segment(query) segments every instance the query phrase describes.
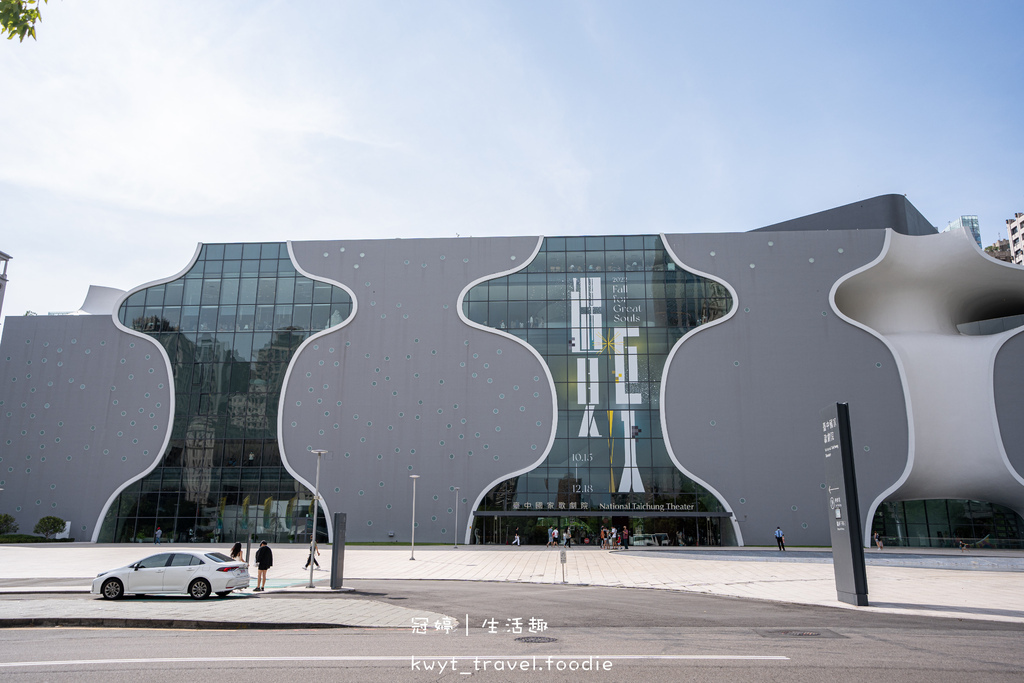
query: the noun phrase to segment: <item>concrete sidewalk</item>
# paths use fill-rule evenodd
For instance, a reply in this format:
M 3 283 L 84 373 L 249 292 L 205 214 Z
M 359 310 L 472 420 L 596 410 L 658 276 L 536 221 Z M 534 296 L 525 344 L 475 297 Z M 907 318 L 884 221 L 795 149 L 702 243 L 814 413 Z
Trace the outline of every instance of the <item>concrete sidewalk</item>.
M 1024 623 L 1024 592 L 1020 591 L 1024 553 L 1005 551 L 972 551 L 970 556 L 955 552 L 893 549 L 868 552 L 869 607 L 855 608 L 837 600 L 828 551 L 796 549 L 781 553 L 760 548 L 709 549 L 643 548 L 611 552 L 589 547 L 574 547 L 566 552 L 565 579 L 570 584 L 674 590 L 867 611 Z M 534 583 L 561 583 L 563 569 L 558 551 L 538 546 L 417 547 L 412 562 L 408 546 L 386 547 L 348 546 L 345 555 L 345 579 L 453 580 Z M 155 552 L 179 548 L 225 550 L 217 546 L 147 545 L 37 544 L 0 546 L 0 593 L 86 592 L 96 573 L 133 562 Z M 440 619 L 442 615 L 416 613 L 381 602 L 362 600 L 317 589 L 326 599 L 275 601 L 275 613 L 286 608 L 280 603 L 297 603 L 285 609 L 307 612 L 275 615 L 286 623 L 409 627 L 412 616 Z M 194 613 L 234 623 L 248 614 L 252 623 L 267 623 L 267 602 L 242 594 L 219 601 L 194 602 L 172 598 L 137 601 L 76 601 L 91 613 L 109 609 L 120 615 L 154 609 L 165 612 L 168 604 L 181 605 L 183 619 Z M 284 591 L 315 592 L 305 588 L 310 573 L 303 569 L 309 546 L 273 546 L 275 565 L 269 572 L 267 595 Z M 12 619 L 15 603 L 33 603 L 4 599 L 4 619 Z M 330 548 L 322 546 L 321 566 L 329 568 Z M 321 585 L 327 582 L 328 571 L 317 571 L 314 579 Z M 327 605 L 314 613 L 306 603 Z M 141 618 L 134 613 L 122 618 Z

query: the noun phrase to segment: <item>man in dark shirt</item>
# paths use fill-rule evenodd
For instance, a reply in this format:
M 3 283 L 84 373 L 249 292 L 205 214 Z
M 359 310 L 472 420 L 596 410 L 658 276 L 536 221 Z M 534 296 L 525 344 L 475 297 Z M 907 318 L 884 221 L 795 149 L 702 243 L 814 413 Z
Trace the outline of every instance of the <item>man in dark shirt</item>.
M 257 579 L 257 586 L 253 592 L 260 592 L 265 590 L 266 576 L 267 570 L 272 566 L 273 562 L 272 552 L 266 541 L 262 541 L 255 555 L 255 562 L 258 570 Z

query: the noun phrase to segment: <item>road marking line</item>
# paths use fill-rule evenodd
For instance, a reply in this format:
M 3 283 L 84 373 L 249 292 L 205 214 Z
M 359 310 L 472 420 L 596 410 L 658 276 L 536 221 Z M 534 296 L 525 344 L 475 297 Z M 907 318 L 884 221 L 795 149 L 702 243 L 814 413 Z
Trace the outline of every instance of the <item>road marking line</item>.
M 289 656 L 265 657 L 202 657 L 69 660 L 10 662 L 0 663 L 0 668 L 88 665 L 192 663 L 283 662 L 407 662 L 414 659 L 421 660 L 483 660 L 524 659 L 535 655 L 484 655 L 420 656 L 416 655 L 400 656 L 311 656 L 307 657 Z M 661 660 L 665 661 L 678 660 L 760 660 L 789 661 L 790 657 L 774 655 L 544 655 L 544 658 L 580 660 L 588 658 L 607 660 Z

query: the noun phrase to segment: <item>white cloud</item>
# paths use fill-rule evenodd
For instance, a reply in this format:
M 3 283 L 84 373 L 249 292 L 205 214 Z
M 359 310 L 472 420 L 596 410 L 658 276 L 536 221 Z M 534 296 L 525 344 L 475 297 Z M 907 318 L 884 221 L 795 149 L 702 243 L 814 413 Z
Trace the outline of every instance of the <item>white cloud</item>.
M 20 69 L 0 69 L 0 90 L 21 93 L 17 105 L 0 108 L 0 126 L 19 131 L 0 160 L 0 181 L 101 203 L 186 216 L 252 207 L 274 194 L 296 195 L 311 178 L 303 153 L 309 137 L 347 139 L 367 144 L 344 132 L 345 117 L 337 102 L 308 90 L 260 88 L 252 72 L 236 72 L 231 53 L 259 54 L 261 32 L 232 26 L 235 16 L 214 16 L 199 36 L 165 5 L 157 13 L 137 7 L 57 5 L 47 13 L 45 44 L 23 46 L 42 53 L 39 60 L 20 59 Z M 126 21 L 112 41 L 89 39 L 102 24 L 119 20 Z

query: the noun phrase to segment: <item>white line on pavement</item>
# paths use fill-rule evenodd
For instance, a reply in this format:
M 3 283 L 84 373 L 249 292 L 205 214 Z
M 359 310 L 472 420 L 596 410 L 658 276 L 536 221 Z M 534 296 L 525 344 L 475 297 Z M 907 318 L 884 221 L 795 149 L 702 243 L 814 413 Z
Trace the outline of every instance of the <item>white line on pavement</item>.
M 268 657 L 203 657 L 66 660 L 15 662 L 1 662 L 0 668 L 8 668 L 89 665 L 179 663 L 295 662 L 407 662 L 411 660 L 517 660 L 528 659 L 534 655 L 459 655 L 447 656 L 431 655 L 425 656 L 409 655 L 405 656 L 314 656 L 304 657 L 290 656 Z M 788 661 L 790 657 L 774 655 L 543 655 L 543 659 L 560 660 L 564 659 L 579 660 L 590 659 L 613 660 L 765 660 Z

